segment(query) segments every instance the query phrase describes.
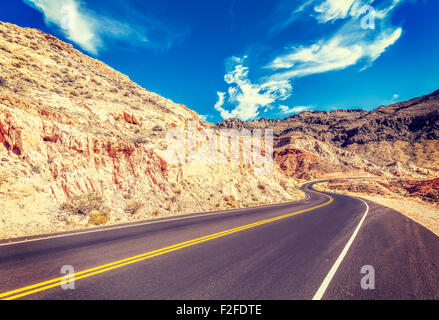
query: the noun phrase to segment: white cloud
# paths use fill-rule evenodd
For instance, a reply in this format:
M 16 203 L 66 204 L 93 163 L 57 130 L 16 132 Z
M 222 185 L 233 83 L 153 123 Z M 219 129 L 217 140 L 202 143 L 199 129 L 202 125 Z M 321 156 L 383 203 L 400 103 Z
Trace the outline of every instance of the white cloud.
M 307 0 L 301 4 L 293 10 L 290 13 L 288 17 L 285 21 L 278 22 L 270 31 L 270 34 L 274 34 L 278 33 L 282 31 L 299 18 L 303 12 L 315 2 L 315 0 Z
M 98 12 L 93 11 L 90 7 L 92 3 L 87 3 L 80 0 L 22 0 L 27 4 L 39 11 L 44 15 L 46 25 L 52 26 L 56 26 L 61 30 L 65 37 L 78 45 L 83 49 L 95 55 L 102 49 L 112 41 L 118 41 L 123 42 L 125 47 L 137 47 L 142 46 L 168 49 L 173 41 L 181 41 L 187 31 L 182 29 L 178 31 L 172 31 L 169 26 L 156 19 L 149 17 L 146 12 L 131 7 L 129 3 L 121 3 L 117 0 L 112 0 L 112 6 L 109 5 Z
M 302 77 L 307 75 L 326 72 L 332 70 L 339 70 L 356 63 L 363 55 L 362 49 L 359 45 L 349 46 L 344 46 L 341 42 L 341 38 L 334 38 L 327 41 L 320 41 L 308 47 L 301 47 L 295 48 L 289 54 L 276 58 L 269 67 L 273 69 L 290 69 L 287 71 L 276 74 L 273 78 L 280 79 L 288 79 L 296 77 Z
M 282 101 L 291 95 L 292 88 L 291 83 L 292 79 L 338 70 L 342 70 L 355 65 L 359 65 L 361 71 L 367 68 L 389 48 L 396 43 L 402 34 L 402 28 L 390 25 L 390 14 L 397 5 L 405 0 L 390 0 L 382 2 L 380 6 L 375 6 L 376 19 L 374 29 L 363 29 L 362 18 L 371 12 L 362 10 L 365 5 L 373 4 L 374 0 L 308 0 L 291 13 L 290 19 L 280 26 L 276 26 L 271 32 L 283 30 L 285 26 L 293 22 L 300 15 L 309 14 L 313 8 L 311 15 L 320 23 L 331 22 L 338 20 L 343 20 L 336 29 L 332 28 L 331 34 L 307 44 L 300 44 L 286 48 L 283 53 L 272 59 L 270 63 L 265 67 L 265 71 L 272 70 L 267 75 L 259 79 L 259 84 L 252 83 L 248 77 L 249 69 L 243 65 L 245 58 L 231 58 L 234 68 L 225 76 L 225 80 L 230 86 L 226 92 L 218 92 L 218 101 L 214 108 L 220 112 L 223 118 L 237 117 L 246 120 L 257 117 L 262 106 L 272 106 L 276 102 Z M 283 113 L 291 113 L 304 111 L 305 106 L 290 108 L 282 104 L 279 108 Z M 224 105 L 228 102 L 234 106 L 233 111 L 225 110 Z
M 378 35 L 374 40 L 359 37 L 357 33 L 349 34 L 340 33 L 336 35 L 328 40 L 321 40 L 309 46 L 303 46 L 292 48 L 290 53 L 284 55 L 276 58 L 268 67 L 274 70 L 284 70 L 273 75 L 270 79 L 279 80 L 283 80 L 331 71 L 344 69 L 348 67 L 356 64 L 362 59 L 369 63 L 375 61 L 386 49 L 397 41 L 401 35 L 402 29 L 398 28 L 394 30 L 387 30 Z
M 199 114 L 200 119 L 204 121 L 209 121 L 207 120 L 212 117 L 211 116 L 210 114 L 205 115 Z
M 76 0 L 60 0 L 56 1 L 46 0 L 27 0 L 24 1 L 32 5 L 41 12 L 43 13 L 47 24 L 54 24 L 61 28 L 66 37 L 79 45 L 85 50 L 91 53 L 96 54 L 102 42 L 97 32 L 97 21 L 92 17 L 86 14 L 82 9 Z
M 399 98 L 399 95 L 398 94 L 394 94 L 392 98 L 392 101 L 394 101 Z
M 322 0 L 320 3 L 314 6 L 314 16 L 320 23 L 333 22 L 340 19 L 344 19 L 352 17 L 357 18 L 363 13 L 362 8 L 367 5 L 374 5 L 375 13 L 376 18 L 380 19 L 384 19 L 397 5 L 406 0 L 388 0 L 383 3 L 389 5 L 380 8 L 375 4 L 375 0 Z M 387 3 L 392 2 L 389 4 Z
M 393 0 L 389 6 L 384 8 L 377 8 L 377 14 L 380 18 L 374 30 L 361 28 L 359 12 L 362 6 L 373 1 L 356 0 L 338 1 L 325 0 L 314 8 L 323 15 L 318 18 L 320 22 L 331 21 L 338 19 L 350 18 L 331 36 L 317 41 L 312 44 L 289 47 L 288 52 L 273 59 L 267 67 L 276 72 L 268 79 L 277 80 L 284 80 L 337 70 L 341 70 L 357 64 L 362 63 L 364 69 L 369 66 L 385 52 L 387 48 L 393 45 L 402 36 L 402 29 L 398 27 L 391 27 L 387 18 L 388 14 L 401 0 Z
M 317 5 L 314 7 L 314 11 L 317 13 L 316 16 L 317 20 L 322 23 L 325 23 L 329 21 L 333 21 L 339 19 L 345 19 L 348 15 L 350 9 L 356 0 L 326 0 Z
M 288 108 L 290 107 L 284 105 L 280 105 L 279 108 L 283 114 L 287 114 L 298 113 L 309 110 L 313 109 L 312 108 L 312 106 L 297 106 L 292 108 Z
M 229 86 L 227 93 L 223 92 L 217 92 L 218 100 L 214 107 L 220 113 L 222 118 L 238 118 L 245 121 L 257 117 L 260 109 L 266 107 L 279 100 L 282 101 L 287 99 L 291 94 L 292 88 L 291 83 L 287 80 L 271 80 L 260 84 L 252 83 L 248 77 L 249 69 L 243 65 L 245 58 L 232 57 L 229 61 L 229 65 L 230 71 L 225 75 L 224 80 Z M 234 108 L 229 111 L 223 107 L 226 101 Z M 227 101 L 226 96 L 228 96 Z

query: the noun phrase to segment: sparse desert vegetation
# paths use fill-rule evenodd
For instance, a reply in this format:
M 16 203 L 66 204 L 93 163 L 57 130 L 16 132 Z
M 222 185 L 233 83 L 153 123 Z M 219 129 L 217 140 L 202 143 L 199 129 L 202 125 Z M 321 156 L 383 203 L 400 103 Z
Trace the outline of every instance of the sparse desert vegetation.
M 80 215 L 88 217 L 88 223 L 95 226 L 103 225 L 109 222 L 111 217 L 110 209 L 106 206 L 104 198 L 102 195 L 94 193 L 90 193 L 79 196 L 75 196 L 70 199 L 64 203 L 60 206 L 60 210 L 69 212 L 72 214 Z
M 4 171 L 0 171 L 0 186 L 8 181 L 8 179 L 9 175 Z
M 105 202 L 102 195 L 93 193 L 89 193 L 87 194 L 75 196 L 69 199 L 60 206 L 60 210 L 68 211 L 74 214 L 87 215 L 91 214 L 94 211 L 101 210 L 104 206 Z
M 88 222 L 93 225 L 96 226 L 104 225 L 109 222 L 110 218 L 110 215 L 108 211 L 94 211 L 90 216 Z
M 142 202 L 138 201 L 134 201 L 130 203 L 129 203 L 125 209 L 125 211 L 132 215 L 134 215 L 138 213 L 138 211 L 144 207 L 144 204 Z

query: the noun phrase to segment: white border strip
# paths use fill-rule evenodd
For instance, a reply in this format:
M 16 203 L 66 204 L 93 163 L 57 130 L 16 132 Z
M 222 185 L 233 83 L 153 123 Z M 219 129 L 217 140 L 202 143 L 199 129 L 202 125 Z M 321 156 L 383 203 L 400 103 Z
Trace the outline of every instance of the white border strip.
M 340 265 L 352 244 L 356 237 L 369 211 L 369 206 L 363 199 L 355 197 L 363 202 L 366 206 L 366 210 L 361 220 L 348 242 L 332 267 L 326 277 L 317 291 L 314 296 L 312 300 L 321 300 L 338 269 Z

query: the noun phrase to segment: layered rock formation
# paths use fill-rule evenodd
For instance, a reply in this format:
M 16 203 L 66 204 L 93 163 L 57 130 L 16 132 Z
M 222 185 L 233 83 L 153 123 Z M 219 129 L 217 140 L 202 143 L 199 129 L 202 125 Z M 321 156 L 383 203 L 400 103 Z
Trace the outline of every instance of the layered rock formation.
M 224 120 L 218 124 L 219 127 L 236 128 L 268 128 L 273 129 L 276 135 L 280 137 L 298 134 L 310 136 L 322 141 L 344 148 L 354 144 L 363 144 L 371 142 L 390 141 L 405 141 L 410 142 L 424 140 L 439 140 L 439 90 L 432 94 L 387 106 L 383 106 L 369 112 L 360 109 L 346 110 L 335 110 L 330 112 L 322 111 L 307 111 L 282 119 L 262 119 L 246 122 L 235 119 Z
M 343 164 L 345 168 L 353 169 L 357 168 L 364 171 L 371 171 L 375 174 L 424 178 L 439 175 L 439 90 L 431 94 L 405 102 L 401 102 L 388 106 L 383 106 L 369 112 L 362 110 L 337 110 L 329 112 L 323 111 L 306 111 L 289 117 L 285 119 L 262 119 L 246 122 L 236 119 L 228 119 L 217 124 L 218 128 L 253 129 L 272 129 L 278 141 L 278 146 L 282 148 L 301 137 L 312 138 L 318 141 L 320 146 L 332 151 L 336 155 L 328 162 L 337 163 L 341 155 L 349 155 L 350 161 L 346 158 Z M 325 160 L 328 154 L 320 154 L 320 151 L 308 145 L 301 148 L 306 151 L 310 151 Z M 331 171 L 340 171 L 339 166 Z

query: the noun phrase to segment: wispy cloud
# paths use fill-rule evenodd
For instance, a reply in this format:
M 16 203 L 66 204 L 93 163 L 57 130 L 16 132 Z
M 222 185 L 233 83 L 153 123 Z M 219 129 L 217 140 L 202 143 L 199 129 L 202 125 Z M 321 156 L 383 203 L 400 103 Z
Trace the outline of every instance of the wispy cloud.
M 303 12 L 311 6 L 315 1 L 316 0 L 306 0 L 301 4 L 297 6 L 297 4 L 293 4 L 289 2 L 287 4 L 283 3 L 283 5 L 287 5 L 288 7 L 292 5 L 295 5 L 294 9 L 287 10 L 289 13 L 288 17 L 275 24 L 271 29 L 269 33 L 272 35 L 278 33 L 282 31 L 290 25 L 300 17 L 302 16 Z M 285 10 L 283 7 L 282 10 L 278 10 L 284 12 Z
M 96 55 L 98 49 L 102 44 L 101 39 L 97 33 L 97 21 L 92 17 L 82 10 L 78 2 L 74 0 L 61 0 L 57 1 L 43 0 L 25 0 L 25 2 L 44 14 L 46 24 L 59 26 L 68 39 L 76 43 L 85 50 Z
M 23 0 L 25 3 L 39 11 L 44 15 L 46 25 L 58 27 L 67 38 L 78 45 L 83 49 L 88 52 L 95 55 L 109 43 L 113 41 L 121 41 L 128 47 L 170 47 L 172 41 L 183 36 L 185 31 L 173 33 L 164 25 L 141 16 L 135 10 L 125 17 L 136 16 L 136 22 L 123 17 L 101 10 L 97 13 L 80 0 Z M 160 45 L 156 38 L 151 39 L 152 30 L 162 36 Z
M 315 12 L 322 14 L 317 17 L 320 23 L 342 19 L 348 19 L 333 35 L 325 39 L 320 39 L 310 45 L 291 46 L 286 53 L 274 58 L 267 67 L 275 72 L 270 78 L 276 80 L 284 80 L 337 70 L 341 70 L 359 63 L 364 62 L 363 68 L 369 66 L 400 38 L 402 33 L 402 28 L 391 26 L 387 18 L 388 14 L 396 5 L 398 1 L 393 1 L 391 5 L 382 9 L 377 9 L 378 15 L 382 18 L 376 22 L 376 29 L 363 29 L 358 18 L 361 6 L 371 2 L 362 0 L 351 0 L 341 1 L 325 0 L 315 7 Z
M 209 114 L 203 115 L 204 114 L 199 114 L 200 119 L 207 122 L 210 118 L 211 118 L 213 117 Z
M 261 108 L 266 107 L 279 100 L 284 101 L 291 95 L 292 89 L 291 83 L 286 80 L 279 81 L 275 80 L 259 83 L 252 83 L 249 78 L 249 71 L 248 67 L 244 66 L 245 58 L 231 57 L 228 62 L 229 71 L 224 78 L 225 82 L 229 85 L 227 92 L 217 92 L 218 100 L 214 107 L 220 113 L 222 118 L 238 118 L 245 121 L 257 117 Z M 228 110 L 224 107 L 228 103 L 232 109 Z
M 341 70 L 356 64 L 362 59 L 367 63 L 375 61 L 385 50 L 399 39 L 402 33 L 401 27 L 394 30 L 385 30 L 372 40 L 364 38 L 352 33 L 346 34 L 342 32 L 327 40 L 321 40 L 309 46 L 303 46 L 291 48 L 291 52 L 282 56 L 276 58 L 268 67 L 274 70 L 284 70 L 273 75 L 271 79 L 282 80 L 288 79 L 337 70 Z
M 334 21 L 340 19 L 345 19 L 349 14 L 351 7 L 358 2 L 363 2 L 360 0 L 325 0 L 320 3 L 314 7 L 315 15 L 318 21 L 322 23 L 325 23 L 330 21 Z
M 299 2 L 284 1 L 276 8 L 275 16 L 282 19 L 270 19 L 274 22 L 274 26 L 269 32 L 270 36 L 282 32 L 292 23 L 318 25 L 319 34 L 312 41 L 299 43 L 281 48 L 272 47 L 268 44 L 260 47 L 266 52 L 268 47 L 273 52 L 277 52 L 261 70 L 262 75 L 256 80 L 249 80 L 249 69 L 243 65 L 243 59 L 233 58 L 234 68 L 226 73 L 225 80 L 229 87 L 227 91 L 219 91 L 215 109 L 220 112 L 223 118 L 237 117 L 246 120 L 259 116 L 259 110 L 268 111 L 276 107 L 283 114 L 289 114 L 309 110 L 309 106 L 288 107 L 284 101 L 290 97 L 292 92 L 291 82 L 296 79 L 307 76 L 345 69 L 356 65 L 360 71 L 369 67 L 393 45 L 399 40 L 403 33 L 402 28 L 391 24 L 391 14 L 398 4 L 409 0 L 384 0 L 375 5 L 375 0 L 303 0 Z M 371 12 L 375 13 L 374 28 L 366 28 L 363 23 L 365 16 Z M 286 20 L 282 9 L 288 9 L 289 16 Z M 225 109 L 227 103 L 232 106 L 232 110 Z M 373 12 L 370 5 L 374 5 Z
M 290 107 L 284 105 L 280 105 L 279 108 L 280 109 L 282 114 L 289 114 L 298 113 L 310 110 L 314 107 L 310 106 L 298 106 L 290 108 Z

